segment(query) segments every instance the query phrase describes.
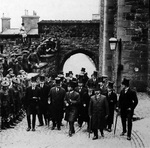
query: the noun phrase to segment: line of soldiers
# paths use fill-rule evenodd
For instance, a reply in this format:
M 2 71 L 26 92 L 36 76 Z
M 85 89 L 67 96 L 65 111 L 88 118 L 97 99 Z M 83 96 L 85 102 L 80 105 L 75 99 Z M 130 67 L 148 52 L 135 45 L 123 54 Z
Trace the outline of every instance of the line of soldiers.
M 25 85 L 25 78 L 23 75 L 19 75 L 16 77 L 14 76 L 10 78 L 6 77 L 2 77 L 0 80 L 0 116 L 2 117 L 1 122 L 1 129 L 13 128 L 14 126 L 22 120 L 25 114 L 23 106 L 23 101 L 25 94 L 25 89 L 27 85 L 26 83 Z
M 12 79 L 12 84 L 8 86 L 7 80 L 3 80 L 1 84 L 1 93 L 2 118 L 2 125 L 4 125 L 6 120 L 7 124 L 8 123 L 7 119 L 10 112 L 7 111 L 7 107 L 3 107 L 7 104 L 12 107 L 13 113 L 15 121 L 19 116 L 19 112 L 22 108 L 26 110 L 27 120 L 28 128 L 27 126 L 27 131 L 35 131 L 36 116 L 38 114 L 39 126 L 43 126 L 44 124 L 49 126 L 49 122 L 52 121 L 52 125 L 51 129 L 53 130 L 57 127 L 58 130 L 61 130 L 62 121 L 63 119 L 69 122 L 69 136 L 72 136 L 75 132 L 74 123 L 78 121 L 79 127 L 82 127 L 83 122 L 87 122 L 87 130 L 94 133 L 93 140 L 98 139 L 98 130 L 100 130 L 101 136 L 104 137 L 104 129 L 111 133 L 112 129 L 114 114 L 117 105 L 118 112 L 120 112 L 122 121 L 123 128 L 122 137 L 127 131 L 127 139 L 131 141 L 132 119 L 133 113 L 135 108 L 138 103 L 136 92 L 129 88 L 129 79 L 124 79 L 122 83 L 124 87 L 122 90 L 118 100 L 115 92 L 113 86 L 114 83 L 110 81 L 107 82 L 107 76 L 98 77 L 98 74 L 95 70 L 89 79 L 83 67 L 80 74 L 73 77 L 72 71 L 70 71 L 64 76 L 63 72 L 58 74 L 55 78 L 47 78 L 43 75 L 31 78 L 31 81 L 24 81 L 25 79 L 24 72 L 17 78 Z M 126 119 L 128 119 L 128 130 L 126 130 Z M 23 89 L 21 88 L 22 84 L 26 84 Z M 4 99 L 6 95 L 10 99 Z M 12 100 L 12 104 L 7 100 Z M 16 97 L 18 91 L 18 98 Z M 10 86 L 14 87 L 13 90 Z M 13 96 L 14 94 L 14 98 L 9 96 Z M 31 119 L 31 114 L 32 116 L 32 122 Z

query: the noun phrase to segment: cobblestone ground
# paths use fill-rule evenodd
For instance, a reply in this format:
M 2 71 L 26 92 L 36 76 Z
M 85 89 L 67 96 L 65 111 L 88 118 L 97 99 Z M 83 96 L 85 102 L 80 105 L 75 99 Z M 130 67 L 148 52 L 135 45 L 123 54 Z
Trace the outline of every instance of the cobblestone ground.
M 65 126 L 62 126 L 61 131 L 55 130 L 51 131 L 50 126 L 49 128 L 45 126 L 41 127 L 36 127 L 36 131 L 34 132 L 30 131 L 26 132 L 27 123 L 26 122 L 26 118 L 24 118 L 22 122 L 21 122 L 13 129 L 3 130 L 0 134 L 0 148 L 68 148 L 66 147 L 75 148 L 79 147 L 82 148 L 97 148 L 101 147 L 106 148 L 140 148 L 150 148 L 150 98 L 144 93 L 138 93 L 139 103 L 135 111 L 135 116 L 136 116 L 138 120 L 134 121 L 133 124 L 133 130 L 132 137 L 131 141 L 126 140 L 126 136 L 122 137 L 119 136 L 122 130 L 121 127 L 121 122 L 119 117 L 118 120 L 117 128 L 115 136 L 114 136 L 113 132 L 109 133 L 106 131 L 104 131 L 105 138 L 101 138 L 99 135 L 99 139 L 94 141 L 92 139 L 93 135 L 92 133 L 89 139 L 88 134 L 86 130 L 87 125 L 85 123 L 82 128 L 78 128 L 77 123 L 75 126 L 76 130 L 76 134 L 71 137 L 68 136 L 68 127 L 65 121 L 63 122 Z

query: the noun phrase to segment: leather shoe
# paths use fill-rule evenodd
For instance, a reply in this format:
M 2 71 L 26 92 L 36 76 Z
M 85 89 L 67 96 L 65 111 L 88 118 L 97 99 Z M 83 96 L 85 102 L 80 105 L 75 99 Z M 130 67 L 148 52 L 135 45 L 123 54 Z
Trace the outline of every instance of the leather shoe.
M 39 124 L 38 126 L 41 127 L 39 126 L 43 126 L 43 124 Z
M 52 130 L 56 129 L 55 128 L 54 125 L 51 129 Z
M 69 136 L 71 137 L 72 136 L 72 132 L 70 130 L 69 132 Z
M 129 136 L 127 136 L 127 140 L 131 140 L 131 137 Z
M 94 140 L 98 139 L 98 136 L 95 136 L 91 139 Z
M 32 131 L 35 131 L 35 128 L 33 128 Z
M 113 130 L 109 129 L 106 131 L 110 132 Z
M 26 131 L 30 131 L 31 128 L 27 128 Z
M 104 138 L 104 134 L 100 134 L 102 135 L 100 136 Z
M 59 127 L 56 128 L 59 130 L 61 130 L 61 128 Z
M 120 136 L 124 136 L 126 132 L 122 132 L 120 135 Z

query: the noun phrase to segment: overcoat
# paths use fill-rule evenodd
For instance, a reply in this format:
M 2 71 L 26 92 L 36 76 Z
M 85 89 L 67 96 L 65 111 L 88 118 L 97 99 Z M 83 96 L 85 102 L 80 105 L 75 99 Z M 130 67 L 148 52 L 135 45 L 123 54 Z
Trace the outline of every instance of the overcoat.
M 51 112 L 52 120 L 53 120 L 57 121 L 62 119 L 63 117 L 64 101 L 65 96 L 66 92 L 64 88 L 60 87 L 59 86 L 57 91 L 56 88 L 58 87 L 52 87 L 49 93 L 50 100 L 51 104 L 50 103 L 51 107 Z
M 127 112 L 127 109 L 130 108 L 131 108 L 132 114 L 134 111 L 134 110 L 138 103 L 138 99 L 135 91 L 130 88 L 129 88 L 125 94 L 125 89 L 122 90 L 119 97 L 119 107 L 121 110 L 121 115 L 126 116 Z
M 27 114 L 36 114 L 38 109 L 39 109 L 39 105 L 40 95 L 40 90 L 38 86 L 37 85 L 33 91 L 32 86 L 28 87 L 26 90 L 25 99 L 24 104 L 25 102 L 25 107 L 27 110 Z
M 90 97 L 88 95 L 88 90 L 84 87 L 82 87 L 81 91 L 78 86 L 75 90 L 80 94 L 80 98 L 79 111 L 79 115 L 82 120 L 86 122 L 90 121 L 89 120 L 88 112 Z
M 80 96 L 78 92 L 74 91 L 72 93 L 68 92 L 66 93 L 65 100 L 65 106 L 68 102 L 69 106 L 67 106 L 65 112 L 66 110 L 65 115 L 65 120 L 69 122 L 75 122 L 77 119 L 78 115 L 78 111 L 80 100 Z
M 109 114 L 108 102 L 105 96 L 104 95 L 100 95 L 99 98 L 96 98 L 95 94 L 94 96 L 92 96 L 90 101 L 89 108 L 89 114 L 92 118 L 92 129 L 103 129 L 105 125 L 105 119 L 106 115 L 110 115 Z

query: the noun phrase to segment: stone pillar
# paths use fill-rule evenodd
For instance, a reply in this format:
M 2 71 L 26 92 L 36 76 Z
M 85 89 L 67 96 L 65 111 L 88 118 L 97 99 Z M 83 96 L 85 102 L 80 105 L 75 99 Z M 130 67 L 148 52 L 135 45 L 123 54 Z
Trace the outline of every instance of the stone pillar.
M 10 19 L 12 18 L 7 17 L 3 17 L 1 18 L 2 22 L 2 32 L 5 30 L 10 29 Z
M 114 20 L 115 8 L 114 1 L 106 0 L 100 0 L 100 39 L 99 54 L 100 52 L 99 61 L 99 74 L 102 75 L 108 75 L 108 78 L 109 80 L 112 79 L 112 66 L 113 68 L 112 61 L 112 51 L 110 49 L 109 43 L 109 39 L 114 36 Z

